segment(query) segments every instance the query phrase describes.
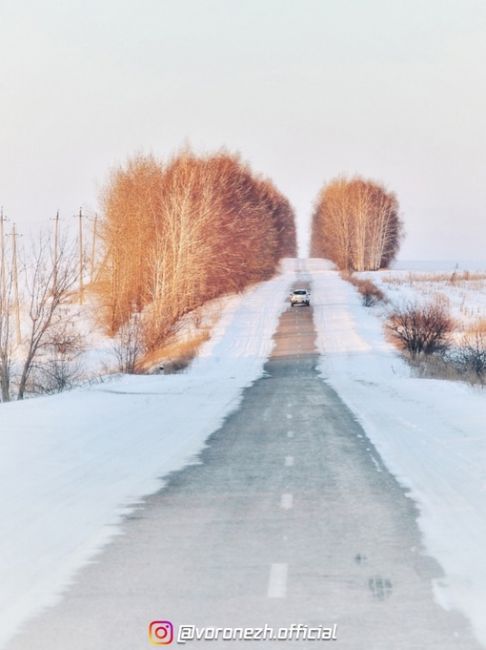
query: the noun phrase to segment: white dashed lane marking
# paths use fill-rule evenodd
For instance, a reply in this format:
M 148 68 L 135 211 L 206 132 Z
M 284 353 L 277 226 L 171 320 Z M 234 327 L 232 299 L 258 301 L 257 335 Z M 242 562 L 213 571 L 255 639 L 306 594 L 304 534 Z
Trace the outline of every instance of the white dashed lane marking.
M 288 565 L 283 563 L 275 563 L 270 566 L 270 571 L 267 594 L 268 598 L 284 598 L 286 595 L 287 585 Z
M 283 495 L 282 493 L 280 505 L 282 509 L 288 510 L 292 508 L 293 506 L 293 495 L 289 493 L 284 493 Z

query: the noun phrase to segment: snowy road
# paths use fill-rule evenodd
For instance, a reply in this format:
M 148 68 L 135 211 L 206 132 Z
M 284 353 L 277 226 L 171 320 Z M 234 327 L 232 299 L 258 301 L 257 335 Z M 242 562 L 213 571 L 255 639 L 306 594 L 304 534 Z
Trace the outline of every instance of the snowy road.
M 123 523 L 122 532 L 76 579 L 60 603 L 38 616 L 7 646 L 8 650 L 63 650 L 133 650 L 147 646 L 147 626 L 153 619 L 200 626 L 288 626 L 297 622 L 315 626 L 337 624 L 338 647 L 346 650 L 368 648 L 376 650 L 478 648 L 462 615 L 442 609 L 433 597 L 433 581 L 443 576 L 440 566 L 424 552 L 415 506 L 384 465 L 366 434 L 332 387 L 321 378 L 314 343 L 315 333 L 310 309 L 298 308 L 284 312 L 275 338 L 276 344 L 263 376 L 245 389 L 240 407 L 212 434 L 197 463 L 172 472 L 164 489 L 146 499 Z M 237 647 L 239 642 L 211 642 L 208 647 Z M 316 647 L 316 641 L 284 644 L 298 648 Z M 253 647 L 282 646 L 283 643 L 253 642 Z M 323 304 L 316 285 L 316 314 Z M 338 291 L 334 295 L 338 309 L 342 294 Z M 195 648 L 199 643 L 187 642 L 186 647 Z

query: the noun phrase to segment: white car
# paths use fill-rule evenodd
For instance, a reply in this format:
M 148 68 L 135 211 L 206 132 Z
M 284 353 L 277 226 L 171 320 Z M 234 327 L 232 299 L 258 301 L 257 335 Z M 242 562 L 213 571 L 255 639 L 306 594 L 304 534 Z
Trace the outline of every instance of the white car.
M 293 291 L 290 295 L 290 303 L 292 307 L 296 305 L 301 305 L 310 306 L 310 292 L 306 289 L 299 289 Z

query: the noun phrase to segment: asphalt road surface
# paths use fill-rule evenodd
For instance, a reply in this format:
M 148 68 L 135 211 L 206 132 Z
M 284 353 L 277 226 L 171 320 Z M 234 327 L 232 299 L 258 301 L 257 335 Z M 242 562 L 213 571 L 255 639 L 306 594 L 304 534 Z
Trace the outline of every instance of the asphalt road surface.
M 37 617 L 7 646 L 9 650 L 137 650 L 150 647 L 147 630 L 151 620 L 172 621 L 176 629 L 181 624 L 209 627 L 284 627 L 299 623 L 315 627 L 336 625 L 337 641 L 189 641 L 185 648 L 288 647 L 380 650 L 479 649 L 463 616 L 441 609 L 433 599 L 433 580 L 441 577 L 441 567 L 423 552 L 414 504 L 384 466 L 366 435 L 334 391 L 317 375 L 312 308 L 296 307 L 283 313 L 276 337 L 276 348 L 266 367 L 266 375 L 245 391 L 241 407 L 211 436 L 199 462 L 171 475 L 165 488 L 149 498 L 124 522 L 122 533 L 79 575 L 60 603 Z

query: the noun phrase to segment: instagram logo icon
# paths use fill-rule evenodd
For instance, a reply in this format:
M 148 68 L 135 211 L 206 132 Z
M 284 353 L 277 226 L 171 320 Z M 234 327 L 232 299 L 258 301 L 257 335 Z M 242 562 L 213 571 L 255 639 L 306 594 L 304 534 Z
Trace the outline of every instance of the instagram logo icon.
M 149 641 L 152 645 L 158 646 L 167 645 L 172 643 L 174 634 L 173 625 L 170 621 L 152 621 L 149 625 L 148 633 Z

